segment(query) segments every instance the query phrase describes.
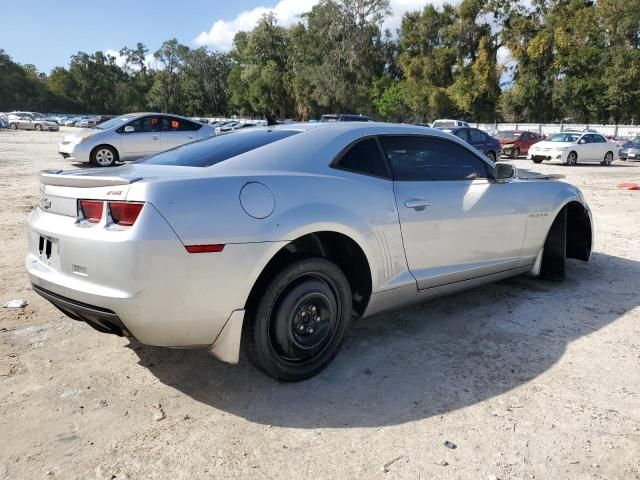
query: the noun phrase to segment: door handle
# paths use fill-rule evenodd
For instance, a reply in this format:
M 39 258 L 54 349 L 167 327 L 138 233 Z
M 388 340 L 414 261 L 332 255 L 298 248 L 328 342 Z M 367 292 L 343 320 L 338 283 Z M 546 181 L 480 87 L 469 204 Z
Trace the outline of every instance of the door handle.
M 430 206 L 429 202 L 423 199 L 413 199 L 405 202 L 405 205 L 407 208 L 420 209 Z

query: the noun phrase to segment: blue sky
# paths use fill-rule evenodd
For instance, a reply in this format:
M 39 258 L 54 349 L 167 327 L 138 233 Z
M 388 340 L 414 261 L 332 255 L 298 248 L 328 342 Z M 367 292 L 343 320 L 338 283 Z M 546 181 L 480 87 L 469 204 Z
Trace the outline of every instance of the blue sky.
M 0 45 L 16 62 L 35 64 L 37 68 L 48 73 L 51 68 L 59 65 L 66 66 L 70 56 L 80 50 L 88 52 L 111 49 L 118 50 L 124 46 L 134 46 L 140 40 L 155 51 L 164 40 L 174 37 L 187 45 L 194 46 L 193 41 L 201 31 L 209 31 L 214 21 L 220 19 L 233 19 L 241 12 L 263 4 L 277 4 L 268 0 L 246 0 L 224 1 L 202 0 L 156 0 L 152 1 L 138 0 L 83 1 L 75 0 L 3 0 L 0 12 Z
M 98 50 L 118 56 L 118 51 L 124 46 L 134 47 L 137 42 L 143 42 L 152 52 L 158 49 L 163 41 L 175 37 L 182 43 L 191 47 L 207 46 L 212 49 L 229 50 L 235 32 L 242 30 L 250 30 L 261 16 L 270 11 L 275 13 L 282 25 L 287 26 L 297 21 L 301 13 L 309 11 L 319 0 L 108 0 L 0 0 L 3 4 L 0 10 L 0 45 L 16 62 L 35 65 L 39 70 L 47 73 L 56 66 L 68 66 L 70 56 L 80 51 L 92 53 Z M 390 0 L 392 13 L 383 27 L 393 30 L 399 27 L 402 15 L 407 11 L 421 9 L 428 3 L 441 4 L 446 0 Z M 448 0 L 454 4 L 459 0 Z

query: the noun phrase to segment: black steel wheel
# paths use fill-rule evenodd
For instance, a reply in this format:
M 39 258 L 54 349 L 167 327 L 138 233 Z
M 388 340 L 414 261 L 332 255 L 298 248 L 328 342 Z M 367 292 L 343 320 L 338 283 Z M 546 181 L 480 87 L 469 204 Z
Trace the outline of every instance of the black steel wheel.
M 342 271 L 333 263 L 321 258 L 310 258 L 295 262 L 276 274 L 255 306 L 250 306 L 245 323 L 243 335 L 243 345 L 251 363 L 265 373 L 276 379 L 290 382 L 303 380 L 317 374 L 331 362 L 341 347 L 351 322 L 352 312 L 352 299 L 349 283 Z

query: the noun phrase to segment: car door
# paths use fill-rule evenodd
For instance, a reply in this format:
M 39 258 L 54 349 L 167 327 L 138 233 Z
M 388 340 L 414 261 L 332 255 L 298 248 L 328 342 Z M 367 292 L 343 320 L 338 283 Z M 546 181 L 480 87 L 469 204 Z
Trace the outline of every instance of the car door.
M 528 207 L 525 195 L 519 194 L 517 182 L 496 183 L 493 179 L 493 167 L 469 149 L 450 139 L 419 136 L 383 136 L 381 143 L 393 173 L 394 186 L 407 262 L 421 290 L 516 268 L 521 264 L 521 252 L 528 215 Z
M 487 150 L 485 134 L 479 130 L 474 128 L 468 129 L 469 135 L 469 139 L 470 137 L 469 143 L 480 152 L 484 154 Z
M 593 134 L 592 137 L 594 141 L 594 151 L 597 146 L 597 156 L 595 160 L 603 161 L 605 156 L 609 151 L 613 152 L 614 150 L 613 146 L 605 138 L 605 137 L 599 134 Z
M 519 145 L 520 153 L 523 155 L 527 155 L 530 147 L 532 143 L 532 137 L 530 133 L 528 132 L 524 132 L 521 136 L 519 141 Z
M 470 144 L 469 129 L 467 128 L 459 128 L 453 132 L 453 134 L 465 142 Z
M 578 161 L 588 162 L 592 162 L 594 160 L 595 156 L 593 149 L 593 140 L 591 134 L 584 134 L 578 139 L 576 149 L 578 156 Z
M 162 150 L 161 131 L 161 116 L 156 115 L 138 118 L 119 128 L 118 132 L 121 136 L 121 159 L 126 160 L 131 160 L 135 159 L 158 152 Z
M 198 125 L 187 120 L 171 116 L 164 116 L 162 120 L 162 147 L 164 151 L 193 141 L 197 139 L 197 129 Z

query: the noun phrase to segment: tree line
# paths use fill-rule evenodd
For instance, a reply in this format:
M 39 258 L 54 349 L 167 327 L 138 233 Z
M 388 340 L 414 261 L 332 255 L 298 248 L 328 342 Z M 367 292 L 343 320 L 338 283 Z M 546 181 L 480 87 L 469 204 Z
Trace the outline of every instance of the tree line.
M 426 6 L 420 11 L 406 13 L 396 33 L 382 28 L 391 13 L 388 0 L 322 0 L 290 27 L 282 27 L 274 15 L 265 15 L 251 31 L 237 33 L 230 52 L 188 47 L 174 39 L 165 41 L 148 62 L 149 49 L 142 43 L 119 50 L 124 63 L 103 52 L 73 54 L 68 68 L 56 67 L 47 75 L 31 65 L 18 65 L 0 48 L 0 112 L 15 109 L 61 112 L 117 113 L 158 109 L 192 116 L 269 115 L 306 120 L 329 112 L 359 113 L 390 121 L 425 122 L 438 118 L 461 118 L 479 122 L 508 121 L 549 122 L 563 120 L 594 123 L 633 123 L 640 110 L 640 0 L 463 0 L 455 5 Z M 509 54 L 506 62 L 499 62 L 501 52 Z

